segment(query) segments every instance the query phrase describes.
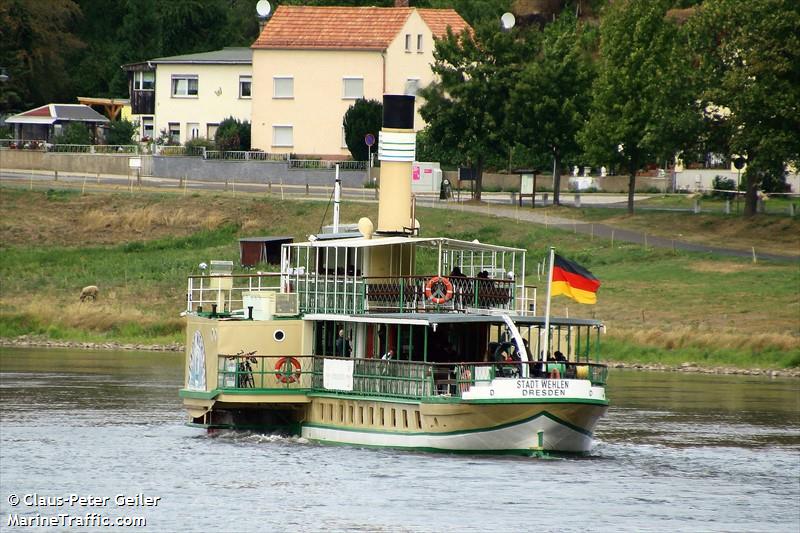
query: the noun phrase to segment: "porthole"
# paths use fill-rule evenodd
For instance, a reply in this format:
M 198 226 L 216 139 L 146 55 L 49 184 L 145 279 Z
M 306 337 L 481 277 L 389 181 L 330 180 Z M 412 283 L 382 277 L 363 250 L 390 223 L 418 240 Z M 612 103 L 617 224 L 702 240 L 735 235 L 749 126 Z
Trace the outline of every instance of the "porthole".
M 274 341 L 281 342 L 285 339 L 285 332 L 282 330 L 278 329 L 273 334 Z

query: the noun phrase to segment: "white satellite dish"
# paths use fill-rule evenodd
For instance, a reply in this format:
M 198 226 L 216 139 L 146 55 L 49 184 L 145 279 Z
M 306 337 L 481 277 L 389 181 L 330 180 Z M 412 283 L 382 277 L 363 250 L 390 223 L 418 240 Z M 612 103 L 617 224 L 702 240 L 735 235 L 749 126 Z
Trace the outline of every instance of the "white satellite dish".
M 514 27 L 516 22 L 515 17 L 512 13 L 506 11 L 501 17 L 501 25 L 504 30 L 509 30 Z
M 259 0 L 256 5 L 256 10 L 259 17 L 264 18 L 268 17 L 271 11 L 271 7 L 270 3 L 266 0 Z

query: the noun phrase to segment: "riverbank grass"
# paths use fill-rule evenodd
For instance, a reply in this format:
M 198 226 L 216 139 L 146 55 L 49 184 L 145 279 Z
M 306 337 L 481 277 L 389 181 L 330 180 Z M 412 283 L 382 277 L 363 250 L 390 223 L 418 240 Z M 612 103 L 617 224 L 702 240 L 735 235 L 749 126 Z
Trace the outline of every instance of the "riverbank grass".
M 1 188 L 0 206 L 5 214 L 0 221 L 1 280 L 0 338 L 34 334 L 57 340 L 167 344 L 183 341 L 181 312 L 185 307 L 186 275 L 199 273 L 197 264 L 215 259 L 239 260 L 238 237 L 257 235 L 291 235 L 302 241 L 331 218 L 322 202 L 292 201 L 254 195 L 197 194 L 185 197 L 175 194 L 140 194 L 33 192 Z M 753 262 L 648 248 L 600 239 L 514 220 L 445 209 L 417 209 L 424 236 L 443 235 L 528 249 L 527 283 L 539 286 L 539 313 L 543 312 L 546 281 L 537 276 L 537 263 L 543 262 L 549 246 L 590 269 L 602 282 L 597 306 L 582 306 L 562 297 L 553 300 L 553 314 L 603 319 L 607 326 L 603 352 L 608 359 L 627 361 L 714 364 L 748 367 L 782 367 L 800 365 L 800 268 L 797 263 Z M 346 223 L 364 216 L 377 220 L 375 204 L 348 203 L 342 207 Z M 99 285 L 101 292 L 97 303 L 80 303 L 77 296 L 85 285 Z

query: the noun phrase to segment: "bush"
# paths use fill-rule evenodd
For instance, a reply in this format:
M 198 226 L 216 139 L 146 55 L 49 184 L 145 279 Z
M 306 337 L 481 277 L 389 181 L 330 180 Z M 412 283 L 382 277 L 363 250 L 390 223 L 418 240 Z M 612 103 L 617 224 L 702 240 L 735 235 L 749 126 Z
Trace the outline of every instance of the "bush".
M 108 133 L 106 139 L 108 145 L 132 145 L 136 143 L 135 138 L 138 133 L 138 124 L 125 119 L 112 121 L 109 125 Z
M 247 121 L 243 122 L 233 117 L 229 117 L 221 122 L 216 132 L 215 139 L 216 149 L 224 151 L 249 151 L 251 138 L 251 124 Z
M 199 137 L 187 141 L 185 144 L 188 153 L 192 155 L 202 155 L 203 149 L 208 150 L 215 150 L 215 146 L 214 142 L 210 140 L 203 137 Z
M 712 190 L 711 197 L 716 198 L 732 198 L 735 196 L 732 192 L 736 190 L 736 185 L 733 179 L 718 175 L 714 177 L 712 184 Z M 732 191 L 730 192 L 724 192 L 726 191 Z
M 88 128 L 84 123 L 72 122 L 63 127 L 61 133 L 55 136 L 50 140 L 54 144 L 68 144 L 87 145 L 92 144 L 92 135 Z

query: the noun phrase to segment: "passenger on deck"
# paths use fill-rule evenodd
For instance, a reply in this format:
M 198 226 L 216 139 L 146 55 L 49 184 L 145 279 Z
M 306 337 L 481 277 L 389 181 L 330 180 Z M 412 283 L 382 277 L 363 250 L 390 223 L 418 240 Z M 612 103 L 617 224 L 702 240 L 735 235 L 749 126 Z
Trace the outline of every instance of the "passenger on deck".
M 334 346 L 335 350 L 334 356 L 345 357 L 351 357 L 351 346 L 349 340 L 345 337 L 345 333 L 344 329 L 340 329 Z
M 556 361 L 565 362 L 567 361 L 567 359 L 563 354 L 562 352 L 558 351 L 556 351 L 554 355 Z
M 383 360 L 392 360 L 395 358 L 395 354 L 394 349 L 390 349 L 380 358 Z
M 466 277 L 462 272 L 459 266 L 455 266 L 452 270 L 449 275 L 449 277 Z

